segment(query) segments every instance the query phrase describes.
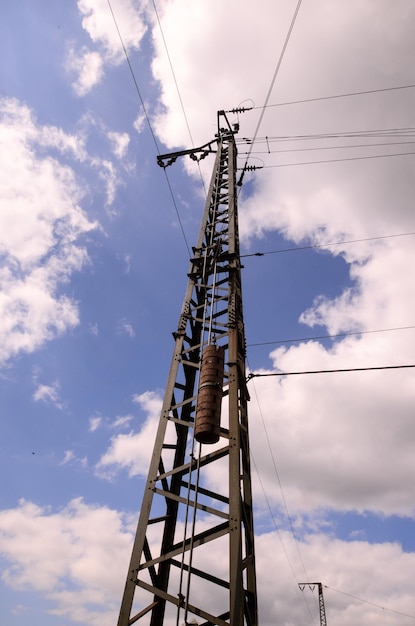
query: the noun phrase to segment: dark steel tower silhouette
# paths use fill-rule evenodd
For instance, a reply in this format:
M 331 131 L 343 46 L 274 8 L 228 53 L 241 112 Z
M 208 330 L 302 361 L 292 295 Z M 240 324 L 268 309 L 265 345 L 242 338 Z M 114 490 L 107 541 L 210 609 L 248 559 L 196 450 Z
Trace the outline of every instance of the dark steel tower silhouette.
M 316 582 L 312 583 L 299 583 L 299 587 L 302 592 L 307 585 L 312 592 L 314 589 L 317 586 L 319 595 L 319 606 L 320 622 L 320 626 L 327 626 L 327 623 L 325 607 L 323 592 L 323 586 L 321 582 Z
M 247 404 L 249 397 L 246 385 L 244 324 L 243 319 L 236 183 L 236 127 L 231 127 L 224 111 L 218 113 L 218 132 L 214 139 L 200 148 L 159 156 L 158 161 L 164 168 L 186 153 L 197 160 L 215 151 L 216 157 L 198 239 L 190 264 L 187 287 L 177 329 L 174 335 L 175 344 L 151 462 L 147 479 L 117 626 L 128 626 L 135 623 L 153 626 L 193 624 L 227 626 L 257 626 L 257 601 Z

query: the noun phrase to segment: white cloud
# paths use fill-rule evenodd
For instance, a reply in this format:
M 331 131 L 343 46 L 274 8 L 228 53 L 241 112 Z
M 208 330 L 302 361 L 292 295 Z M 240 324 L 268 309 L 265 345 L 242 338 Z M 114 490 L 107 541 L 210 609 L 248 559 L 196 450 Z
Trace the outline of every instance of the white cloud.
M 132 422 L 133 416 L 131 415 L 127 415 L 125 416 L 118 416 L 114 421 L 111 426 L 115 429 L 118 428 L 123 428 L 127 426 Z
M 198 1 L 189 4 L 186 0 L 170 0 L 158 3 L 163 33 L 195 144 L 199 145 L 210 139 L 216 131 L 213 126 L 215 111 L 236 107 L 241 103 L 260 107 L 264 102 L 294 11 L 292 3 L 261 0 L 257 11 L 237 10 L 234 4 L 213 0 L 208 4 Z M 403 84 L 410 73 L 413 44 L 410 25 L 415 10 L 410 2 L 404 3 L 398 13 L 387 0 L 369 0 L 362 11 L 359 0 L 354 0 L 333 9 L 331 3 L 321 0 L 312 5 L 302 4 L 273 90 L 271 103 L 357 90 L 385 84 Z M 157 129 L 168 146 L 189 145 L 189 136 L 164 43 L 157 22 L 153 29 L 155 48 L 153 72 L 162 89 L 160 114 L 157 120 Z M 318 132 L 318 123 L 324 119 L 322 102 L 314 107 L 279 107 L 267 110 L 260 135 L 291 134 L 292 125 L 286 122 L 295 119 L 296 135 L 305 130 Z M 340 130 L 341 119 L 347 126 L 351 107 L 356 107 L 356 101 L 344 100 L 338 108 L 335 102 L 324 130 Z M 381 107 L 370 98 L 357 101 L 361 113 L 354 111 L 356 123 L 376 120 L 367 116 L 366 107 L 375 115 L 393 112 L 387 99 Z M 244 136 L 250 136 L 261 113 L 257 110 L 240 116 Z
M 4 362 L 17 353 L 33 351 L 49 339 L 61 334 L 78 323 L 78 310 L 75 302 L 63 294 L 58 296 L 61 285 L 68 281 L 72 273 L 80 270 L 87 260 L 86 249 L 78 242 L 82 236 L 94 229 L 96 225 L 89 221 L 79 205 L 83 193 L 70 167 L 63 165 L 54 157 L 39 153 L 41 145 L 65 151 L 69 149 L 77 159 L 84 158 L 82 141 L 65 134 L 54 128 L 37 125 L 29 109 L 15 100 L 3 99 L 0 103 L 0 133 L 2 137 L 2 148 L 0 152 L 0 252 L 3 263 L 0 273 L 0 362 Z
M 286 502 L 296 524 L 309 514 L 317 528 L 327 523 L 327 511 L 367 511 L 413 517 L 413 370 L 259 379 L 250 382 L 251 447 L 270 504 L 283 508 L 274 465 L 275 459 Z M 45 212 L 25 212 L 16 200 L 13 211 L 4 212 L 0 233 L 9 233 L 2 243 L 8 263 L 2 274 L 7 302 L 1 301 L 0 331 L 6 356 L 34 348 L 78 322 L 77 306 L 70 300 L 56 297 L 56 287 L 85 262 L 86 252 L 74 244 L 90 225 L 77 207 L 81 193 L 71 170 L 51 158 L 35 159 L 33 144 L 46 141 L 28 112 L 19 108 L 20 119 L 1 128 L 9 148 L 2 160 L 3 190 L 9 190 L 14 202 L 16 191 L 35 189 L 34 198 L 53 199 Z M 323 243 L 413 230 L 413 160 L 409 158 L 348 164 L 274 169 L 257 172 L 241 195 L 241 234 L 244 242 L 277 229 L 295 242 Z M 27 503 L 0 514 L 0 548 L 8 562 L 2 578 L 13 587 L 35 588 L 58 604 L 55 613 L 71 620 L 101 626 L 114 620 L 129 554 L 129 540 L 121 514 L 75 500 L 58 513 Z M 159 5 L 165 34 L 195 143 L 202 143 L 215 135 L 214 112 L 235 105 L 250 97 L 262 104 L 291 15 L 290 3 L 260 2 L 256 11 L 245 10 L 235 3 L 170 0 Z M 304 577 L 327 584 L 326 603 L 329 620 L 343 626 L 354 623 L 399 625 L 401 618 L 350 596 L 415 615 L 411 583 L 415 573 L 414 553 L 405 553 L 398 544 L 369 544 L 364 541 L 341 541 L 328 534 L 307 535 L 302 524 L 298 546 L 286 532 L 261 534 L 256 541 L 261 624 L 272 625 L 277 614 L 286 626 L 311 622 L 296 582 Z M 334 7 L 332 2 L 303 3 L 272 98 L 273 102 L 404 83 L 411 74 L 414 54 L 413 3 L 401 3 L 399 12 L 386 0 L 368 1 L 352 0 Z M 319 323 L 330 332 L 413 325 L 414 292 L 412 239 L 400 239 L 336 247 L 332 253 L 342 255 L 348 263 L 354 286 L 335 299 L 320 296 L 305 309 L 300 321 L 311 326 Z M 412 125 L 413 95 L 410 91 L 378 99 L 346 100 L 267 110 L 261 134 L 285 135 Z M 412 333 L 403 331 L 349 337 L 327 349 L 315 341 L 272 352 L 269 372 L 413 363 Z M 146 475 L 159 416 L 160 398 L 149 392 L 133 398 L 148 415 L 140 431 L 114 437 L 95 470 L 110 477 L 123 468 L 131 475 Z M 155 124 L 167 145 L 189 145 L 187 130 L 161 39 L 156 27 L 154 73 L 162 82 L 162 106 Z M 84 93 L 97 81 L 97 70 L 107 62 L 121 62 L 122 52 L 106 4 L 79 2 L 86 29 L 97 46 L 94 70 L 83 78 Z M 78 159 L 85 159 L 82 141 L 49 133 L 50 144 Z M 251 136 L 259 113 L 255 111 L 241 117 L 243 136 Z M 114 167 L 107 167 L 109 201 L 114 198 L 116 179 Z M 264 497 L 253 473 L 257 507 L 265 507 Z M 272 155 L 267 163 L 286 162 L 287 156 Z M 95 601 L 106 615 L 87 609 Z M 15 120 L 18 107 L 10 107 L 8 115 Z M 133 22 L 122 23 L 123 36 Z M 8 180 L 17 180 L 16 190 L 8 186 Z M 278 278 L 268 289 L 278 291 Z M 212 550 L 210 558 L 222 558 Z M 334 588 L 352 595 L 336 594 Z M 211 480 L 224 480 L 212 473 Z M 265 435 L 261 413 L 268 429 Z
M 66 450 L 64 454 L 64 457 L 60 463 L 60 465 L 68 465 L 79 464 L 82 468 L 86 468 L 88 463 L 87 461 L 87 457 L 79 458 L 81 457 L 76 457 L 75 453 L 71 450 Z
M 64 458 L 62 459 L 61 464 L 64 465 L 74 460 L 75 456 L 74 452 L 70 450 L 66 450 L 64 454 Z
M 297 514 L 324 509 L 368 511 L 413 516 L 411 453 L 409 443 L 415 434 L 411 416 L 414 398 L 412 370 L 258 379 L 255 383 L 290 508 Z M 275 230 L 297 244 L 323 244 L 348 239 L 361 239 L 413 231 L 414 162 L 411 156 L 303 166 L 272 168 L 246 174 L 240 197 L 240 234 L 244 245 Z M 214 111 L 234 107 L 250 97 L 258 108 L 264 101 L 293 12 L 291 4 L 263 0 L 256 12 L 240 12 L 231 3 L 169 1 L 160 8 L 163 31 L 195 145 L 199 145 L 214 137 Z M 302 4 L 269 103 L 296 100 L 408 84 L 415 44 L 410 25 L 415 17 L 414 4 L 405 1 L 397 13 L 387 0 L 368 1 L 362 10 L 358 0 L 335 6 L 323 0 L 310 5 Z M 324 326 L 321 334 L 409 326 L 414 325 L 415 293 L 413 237 L 399 238 L 333 246 L 324 254 L 341 255 L 349 265 L 350 286 L 334 300 L 323 293 L 307 306 L 300 319 L 303 324 Z M 258 137 L 281 138 L 270 146 L 272 150 L 305 148 L 301 140 L 286 142 L 283 138 L 314 134 L 338 134 L 369 129 L 411 127 L 415 92 L 409 91 L 267 108 Z M 288 371 L 414 364 L 413 331 L 369 334 L 343 340 L 329 349 L 315 342 L 277 350 L 271 356 L 272 368 Z M 161 106 L 154 124 L 167 146 L 191 145 L 161 34 L 154 25 L 155 56 L 152 69 L 161 86 Z M 256 144 L 250 163 L 270 165 L 386 153 L 387 147 L 268 154 L 264 144 Z M 255 427 L 252 434 L 253 451 L 272 502 L 281 502 L 263 430 Z M 252 137 L 261 110 L 255 109 L 240 116 L 241 130 L 237 138 Z M 251 423 L 260 420 L 259 408 L 250 402 Z M 334 143 L 307 140 L 307 148 L 326 147 Z M 267 289 L 278 293 L 278 273 Z M 240 154 L 248 147 L 239 145 Z M 230 73 L 229 67 L 242 69 Z
M 129 321 L 124 318 L 118 322 L 118 333 L 121 334 L 127 334 L 130 338 L 134 338 L 136 334 L 133 327 Z
M 124 579 L 130 543 L 130 536 L 125 517 L 111 509 L 86 504 L 79 498 L 73 500 L 61 510 L 55 512 L 26 501 L 21 501 L 18 508 L 0 511 L 0 551 L 7 562 L 2 572 L 2 581 L 15 590 L 33 590 L 42 594 L 49 602 L 50 612 L 73 622 L 110 625 L 115 619 Z
M 58 382 L 56 382 L 50 385 L 39 384 L 33 395 L 33 399 L 36 401 L 40 401 L 54 406 L 59 409 L 63 410 L 63 405 L 59 395 L 60 390 L 60 386 Z
M 78 0 L 78 8 L 82 16 L 82 26 L 88 34 L 96 48 L 93 50 L 84 46 L 80 53 L 76 53 L 74 47 L 70 50 L 67 62 L 68 69 L 78 74 L 77 80 L 73 84 L 75 91 L 79 96 L 83 96 L 103 79 L 105 64 L 118 65 L 125 61 L 123 45 L 128 53 L 139 48 L 146 31 L 146 26 L 142 15 L 147 3 L 143 2 L 138 3 L 131 0 L 117 0 L 111 3 L 111 8 L 106 0 Z M 119 32 L 122 38 L 121 44 Z
M 134 519 L 109 508 L 91 505 L 77 497 L 60 510 L 42 508 L 31 502 L 21 501 L 17 508 L 0 511 L 0 552 L 5 560 L 1 579 L 16 592 L 16 613 L 23 609 L 17 592 L 35 591 L 49 601 L 48 613 L 74 623 L 109 626 L 114 623 L 120 606 L 123 586 L 128 565 Z M 415 554 L 404 552 L 397 543 L 371 544 L 364 541 L 343 541 L 324 533 L 311 534 L 296 542 L 290 533 L 273 531 L 256 537 L 257 580 L 260 623 L 269 626 L 275 624 L 275 615 L 286 626 L 307 623 L 318 623 L 318 605 L 310 590 L 299 591 L 297 582 L 319 581 L 323 582 L 327 619 L 341 626 L 347 626 L 351 623 L 401 625 L 402 616 L 392 611 L 414 615 L 415 607 L 411 585 L 415 574 Z M 211 564 L 221 565 L 223 545 L 210 543 L 207 558 Z M 206 585 L 194 578 L 190 591 L 200 598 L 207 594 Z
M 122 183 L 116 168 L 112 162 L 106 159 L 102 159 L 95 156 L 91 161 L 92 165 L 97 168 L 99 178 L 105 183 L 106 191 L 106 206 L 109 207 L 113 204 L 117 189 Z
M 99 476 L 110 479 L 114 477 L 117 472 L 121 470 L 128 470 L 129 476 L 141 475 L 143 476 L 147 474 L 149 464 L 152 452 L 156 430 L 158 424 L 161 405 L 161 399 L 158 394 L 151 392 L 145 392 L 145 393 L 133 396 L 133 401 L 141 407 L 147 414 L 146 419 L 139 432 L 132 431 L 127 434 L 121 434 L 114 436 L 111 440 L 108 450 L 103 454 L 96 467 L 96 471 Z
M 67 60 L 67 68 L 69 71 L 77 74 L 77 79 L 72 85 L 75 91 L 78 96 L 84 96 L 94 86 L 99 83 L 103 76 L 104 70 L 104 62 L 100 54 L 95 51 L 91 51 L 84 47 L 79 53 L 73 47 L 69 52 Z
M 402 623 L 402 617 L 381 607 L 413 615 L 415 606 L 408 587 L 415 561 L 414 554 L 405 553 L 398 544 L 369 544 L 363 541 L 342 541 L 323 534 L 312 535 L 296 544 L 288 533 L 283 532 L 278 535 L 274 532 L 258 537 L 256 542 L 260 622 L 270 625 L 274 623 L 277 614 L 286 626 L 319 622 L 318 596 L 307 588 L 301 593 L 297 583 L 318 581 L 326 585 L 323 591 L 325 602 L 327 621 L 346 626 L 353 622 L 377 625 L 383 621 L 390 626 L 397 626 Z M 274 576 L 278 571 L 278 585 Z
M 121 159 L 125 156 L 127 152 L 130 139 L 129 135 L 126 133 L 121 133 L 113 131 L 108 132 L 108 137 L 112 146 L 113 153 L 117 158 Z
M 103 47 L 107 57 L 121 61 L 124 57 L 119 36 L 108 4 L 105 0 L 78 0 L 78 7 L 83 16 L 82 23 L 83 28 L 87 31 L 93 42 Z M 136 2 L 132 0 L 115 0 L 111 5 L 126 50 L 137 49 L 146 31 L 146 27 L 141 16 L 143 10 L 146 6 L 146 2 Z
M 93 416 L 89 418 L 89 432 L 95 432 L 102 424 L 102 419 L 104 419 L 100 416 Z
M 138 114 L 133 124 L 135 130 L 140 134 L 143 130 L 145 126 L 146 120 L 146 116 L 144 112 Z M 148 104 L 146 104 L 146 109 L 148 108 Z

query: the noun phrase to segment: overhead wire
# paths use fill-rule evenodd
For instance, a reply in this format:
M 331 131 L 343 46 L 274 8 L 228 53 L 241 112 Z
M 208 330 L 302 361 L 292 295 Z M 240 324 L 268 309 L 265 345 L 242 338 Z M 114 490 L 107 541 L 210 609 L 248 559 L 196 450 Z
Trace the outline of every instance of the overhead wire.
M 259 131 L 265 112 L 267 106 L 278 74 L 294 27 L 302 2 L 302 0 L 298 0 L 282 49 L 279 56 L 269 88 L 263 105 L 261 108 L 261 112 L 254 132 L 254 137 L 253 141 L 255 140 Z M 245 161 L 244 170 L 246 169 L 250 154 L 249 153 Z M 243 174 L 243 172 L 239 183 L 241 186 Z
M 324 588 L 338 593 L 359 601 L 370 605 L 388 612 L 400 615 L 415 620 L 415 616 L 410 614 L 405 613 L 401 611 L 395 610 L 367 600 L 346 592 L 337 589 L 324 584 L 323 585 Z
M 268 150 L 252 150 L 250 153 L 254 155 L 259 154 L 276 154 L 300 152 L 320 151 L 329 150 L 340 150 L 353 149 L 377 147 L 390 146 L 413 145 L 415 141 L 406 141 L 402 142 L 382 142 L 361 144 L 357 144 L 326 146 L 321 146 L 285 149 L 270 150 L 268 146 Z M 243 155 L 249 153 L 247 152 L 239 151 L 238 154 Z
M 242 137 L 236 139 L 237 145 L 246 144 L 251 145 L 255 143 L 266 143 L 266 144 L 278 142 L 301 141 L 322 139 L 345 138 L 355 138 L 406 137 L 415 137 L 415 127 L 398 127 L 396 128 L 371 129 L 347 130 L 323 133 L 311 133 L 295 135 L 276 135 L 250 138 Z
M 283 248 L 275 250 L 262 252 L 249 253 L 241 255 L 241 258 L 254 257 L 260 257 L 271 254 L 277 254 L 287 252 L 302 251 L 316 249 L 323 249 L 327 247 L 349 244 L 380 240 L 398 237 L 410 236 L 415 235 L 415 232 L 407 232 L 405 233 L 399 233 L 373 237 L 348 240 L 344 240 L 337 242 L 331 242 L 324 244 L 316 244 L 305 246 L 300 246 L 288 248 Z
M 293 538 L 299 557 L 302 569 L 307 580 L 308 575 L 295 531 L 291 516 L 289 512 L 285 495 L 270 441 L 257 391 L 253 382 L 254 393 L 266 439 L 269 452 L 272 462 L 273 469 L 276 476 L 280 491 L 286 517 L 289 524 L 290 532 Z M 279 529 L 263 484 L 261 476 L 257 464 L 253 458 L 254 465 L 271 518 L 279 539 L 285 556 L 289 565 L 294 578 L 298 585 L 299 581 Z M 311 610 L 305 595 L 304 600 L 310 615 L 311 619 L 313 619 Z
M 163 42 L 169 64 L 178 96 L 180 104 L 185 121 L 189 136 L 192 143 L 192 147 L 194 147 L 193 139 L 187 115 L 184 106 L 176 77 L 171 58 L 160 19 L 155 0 L 152 0 L 152 2 L 156 16 L 159 28 Z
M 193 149 L 195 146 L 188 118 L 178 84 L 170 53 L 167 44 L 159 15 L 156 4 L 155 0 L 152 0 L 153 5 L 157 20 L 167 57 L 179 100 L 185 122 L 191 143 Z M 206 196 L 206 189 L 200 166 L 200 162 L 197 162 L 197 164 L 202 185 L 205 194 Z
M 406 326 L 390 328 L 357 331 L 340 333 L 328 335 L 320 335 L 308 337 L 290 339 L 261 342 L 251 343 L 247 344 L 247 347 L 252 347 L 268 345 L 291 343 L 296 343 L 306 341 L 318 340 L 323 339 L 333 339 L 343 337 L 360 335 L 372 333 L 378 333 L 394 331 L 406 330 L 411 329 L 415 329 L 415 324 L 410 326 Z
M 274 104 L 268 104 L 269 99 L 289 41 L 302 0 L 299 0 L 291 22 L 285 42 L 276 67 L 264 105 L 253 109 L 261 109 L 261 114 L 256 127 L 252 144 L 256 139 L 266 108 L 274 106 L 280 106 L 354 96 L 366 94 L 413 88 L 415 85 L 410 85 L 328 96 Z M 110 0 L 107 0 L 133 81 L 158 154 L 160 154 L 158 143 L 150 121 L 146 106 L 143 99 L 125 46 L 112 8 Z M 415 367 L 415 365 L 392 366 L 330 370 L 260 374 L 251 373 L 251 377 L 265 376 L 269 375 L 282 376 L 302 374 L 390 369 Z M 329 162 L 356 160 L 372 158 L 379 158 L 415 154 L 415 151 L 397 154 L 379 155 L 341 159 L 332 159 L 325 161 L 315 161 L 308 163 L 270 165 L 264 167 L 283 167 L 293 165 L 302 165 Z M 188 121 L 172 64 L 161 26 L 156 6 L 153 0 L 154 7 L 176 87 L 189 135 L 193 144 L 193 140 Z M 402 612 L 387 608 L 324 585 L 326 588 L 378 607 L 384 610 L 415 619 L 415 617 Z M 168 175 L 164 169 L 169 189 L 189 255 L 190 250 Z M 273 462 L 282 494 L 285 508 L 293 536 L 298 546 L 291 518 L 289 514 L 273 455 L 272 456 Z M 395 329 L 385 329 L 327 336 L 327 338 L 352 334 L 360 334 L 372 332 L 384 332 L 388 330 L 398 330 L 411 327 L 402 327 Z M 348 242 L 340 242 L 331 244 L 324 244 L 320 246 L 310 246 L 296 249 L 302 249 L 335 245 Z M 272 251 L 260 254 L 269 254 L 279 252 L 292 251 L 286 248 L 286 250 Z M 246 166 L 253 149 L 247 152 Z M 264 489 L 263 489 L 265 498 L 271 513 L 270 506 Z M 283 341 L 266 343 L 280 343 L 299 340 L 287 340 Z M 304 562 L 299 551 L 302 564 L 305 570 Z M 240 256 L 260 256 L 258 254 Z M 278 531 L 274 518 L 271 514 L 275 526 Z M 395 144 L 378 144 L 382 145 L 397 145 Z M 343 148 L 356 146 L 341 146 Z M 326 338 L 324 335 L 316 338 Z M 295 576 L 291 562 L 290 566 Z M 252 345 L 264 345 L 262 344 L 248 344 Z M 260 476 L 260 482 L 263 488 Z M 267 433 L 267 438 L 270 445 Z
M 325 96 L 316 97 L 304 99 L 288 101 L 272 104 L 268 104 L 266 108 L 276 107 L 314 102 L 336 99 L 358 96 L 379 93 L 386 92 L 390 92 L 407 89 L 415 88 L 415 83 L 406 85 L 375 89 L 352 92 L 345 93 Z M 258 109 L 263 107 L 255 107 L 254 105 L 253 110 Z
M 355 161 L 385 158 L 397 157 L 413 155 L 415 154 L 415 150 L 410 152 L 394 153 L 351 157 L 337 158 L 321 160 L 310 161 L 290 163 L 283 163 L 271 165 L 267 165 L 255 166 L 254 165 L 255 169 L 264 169 L 286 167 L 300 166 L 320 164 L 325 164 L 339 162 Z M 242 167 L 237 169 L 243 169 Z
M 300 147 L 289 149 L 270 150 L 270 144 L 277 143 L 295 142 L 339 139 L 398 138 L 402 139 L 415 137 L 415 127 L 402 127 L 400 128 L 370 129 L 351 131 L 343 131 L 328 133 L 314 133 L 298 135 L 270 136 L 238 139 L 238 147 L 245 144 L 250 148 L 240 154 L 247 155 L 244 165 L 238 168 L 243 174 L 247 171 L 268 168 L 286 167 L 295 166 L 372 159 L 402 156 L 413 155 L 414 151 L 399 152 L 395 153 L 391 152 L 380 154 L 371 154 L 360 156 L 355 156 L 307 161 L 272 164 L 266 164 L 247 166 L 248 158 L 256 154 L 273 154 L 328 150 L 337 150 L 371 148 L 377 148 L 385 146 L 413 145 L 413 141 L 378 142 L 354 144 L 332 145 L 321 145 L 309 147 Z M 266 150 L 254 150 L 255 144 L 266 144 Z
M 279 71 L 293 30 L 302 2 L 302 0 L 298 0 L 282 49 L 277 62 L 269 88 L 254 132 L 254 140 L 256 139 L 265 113 L 266 107 L 268 103 Z M 284 496 L 282 497 L 285 504 L 286 511 L 290 525 L 294 540 L 296 544 L 299 555 L 305 572 L 304 560 L 301 553 L 288 510 Z M 250 155 L 249 153 L 246 158 L 244 166 L 238 185 L 241 186 L 244 173 L 246 169 Z M 272 455 L 275 471 L 276 469 L 275 460 Z M 279 480 L 282 494 L 283 494 L 280 481 Z M 311 612 L 309 608 L 310 614 L 311 616 Z
M 259 373 L 251 372 L 247 378 L 248 381 L 253 378 L 264 377 L 271 377 L 278 376 L 280 377 L 297 375 L 318 374 L 338 373 L 349 372 L 375 371 L 378 370 L 392 370 L 410 368 L 415 368 L 415 364 L 405 364 L 401 365 L 376 366 L 368 367 L 342 368 L 335 369 L 321 370 L 296 371 L 286 372 L 277 372 Z
M 138 83 L 121 33 L 119 28 L 118 23 L 111 4 L 111 0 L 107 0 L 111 15 L 120 40 L 121 44 L 134 84 L 137 93 L 143 110 L 146 121 L 150 130 L 157 154 L 160 155 L 160 151 L 156 136 L 151 123 Z M 191 256 L 190 247 L 187 240 L 183 225 L 173 191 L 172 186 L 165 168 L 163 168 L 166 180 L 181 230 L 189 256 Z

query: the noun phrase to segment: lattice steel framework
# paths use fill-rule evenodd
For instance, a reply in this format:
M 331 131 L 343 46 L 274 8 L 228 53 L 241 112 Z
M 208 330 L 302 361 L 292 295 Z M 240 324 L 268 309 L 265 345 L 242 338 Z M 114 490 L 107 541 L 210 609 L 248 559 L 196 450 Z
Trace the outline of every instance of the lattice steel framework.
M 299 587 L 302 592 L 307 585 L 311 591 L 315 591 L 314 590 L 316 586 L 318 588 L 319 602 L 320 626 L 327 626 L 327 623 L 325 607 L 323 592 L 323 586 L 321 582 L 317 582 L 313 583 L 299 583 Z
M 246 386 L 244 325 L 243 319 L 237 209 L 235 129 L 230 126 L 224 112 L 219 112 L 217 138 L 201 148 L 159 157 L 159 163 L 165 167 L 183 153 L 201 159 L 208 151 L 217 153 L 198 239 L 190 264 L 187 287 L 177 330 L 174 334 L 175 344 L 157 432 L 117 626 L 128 626 L 137 622 L 151 626 L 195 624 L 226 626 L 257 626 L 257 603 L 247 403 L 249 398 Z M 199 444 L 194 435 L 201 357 L 205 348 L 211 344 L 225 349 L 225 367 L 222 389 L 222 418 L 219 441 L 215 445 Z

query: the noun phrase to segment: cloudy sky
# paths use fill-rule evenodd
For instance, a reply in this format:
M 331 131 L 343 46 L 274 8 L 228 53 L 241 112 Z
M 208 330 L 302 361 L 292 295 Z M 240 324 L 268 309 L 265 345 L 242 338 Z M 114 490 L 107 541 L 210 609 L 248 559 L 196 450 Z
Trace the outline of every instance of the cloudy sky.
M 156 163 L 157 154 L 202 144 L 214 138 L 217 110 L 245 106 L 251 110 L 229 118 L 240 123 L 238 164 L 261 168 L 245 174 L 239 197 L 245 319 L 250 371 L 265 374 L 337 369 L 375 368 L 415 364 L 414 192 L 415 152 L 414 3 L 410 0 L 303 0 L 282 56 L 298 0 L 259 0 L 253 4 L 234 0 L 21 0 L 7 3 L 0 24 L 0 367 L 1 420 L 0 617 L 7 626 L 114 625 L 119 608 L 146 473 L 187 276 L 189 250 L 195 242 L 212 162 L 206 158 L 200 171 L 191 160 L 178 161 L 165 172 Z M 297 589 L 300 582 L 323 582 L 328 622 L 343 626 L 357 623 L 405 626 L 415 621 L 414 369 L 408 368 L 253 378 L 249 384 L 260 623 L 264 626 L 318 624 L 317 591 Z

